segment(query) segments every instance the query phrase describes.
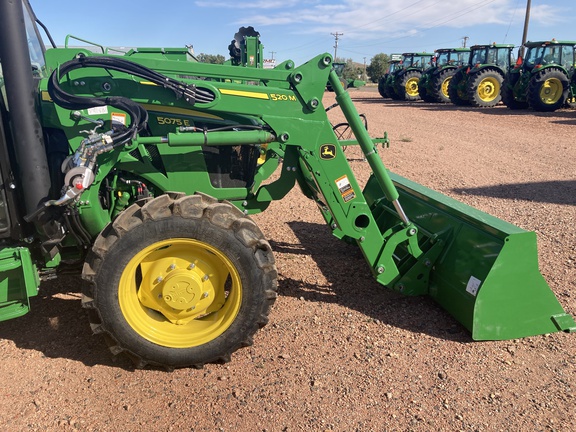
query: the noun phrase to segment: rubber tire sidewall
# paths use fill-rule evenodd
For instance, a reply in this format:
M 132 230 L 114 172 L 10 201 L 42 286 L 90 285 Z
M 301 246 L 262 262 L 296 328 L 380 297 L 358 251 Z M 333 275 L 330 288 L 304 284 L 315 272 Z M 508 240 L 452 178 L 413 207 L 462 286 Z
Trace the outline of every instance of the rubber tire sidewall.
M 263 276 L 255 262 L 253 253 L 236 238 L 232 230 L 225 230 L 215 226 L 206 219 L 192 219 L 175 216 L 169 218 L 153 221 L 145 221 L 124 235 L 111 245 L 103 259 L 100 272 L 95 277 L 96 288 L 94 300 L 100 316 L 104 330 L 115 339 L 122 348 L 142 359 L 147 363 L 175 367 L 205 364 L 223 359 L 242 346 L 247 334 L 253 333 L 258 327 L 257 320 L 260 316 L 266 288 L 263 282 Z M 238 272 L 242 285 L 242 297 L 239 312 L 233 323 L 219 336 L 203 345 L 189 348 L 171 348 L 158 345 L 139 335 L 127 322 L 120 308 L 118 297 L 118 289 L 123 271 L 130 260 L 142 249 L 152 244 L 170 238 L 191 238 L 209 244 L 223 252 L 233 264 Z
M 501 100 L 501 90 L 504 77 L 496 69 L 482 69 L 469 78 L 468 85 L 468 97 L 472 105 L 476 107 L 495 107 Z M 491 101 L 486 101 L 480 98 L 478 91 L 479 84 L 484 80 L 491 77 L 498 81 L 500 88 L 497 95 Z
M 568 96 L 569 90 L 569 81 L 567 76 L 561 70 L 550 68 L 542 71 L 532 77 L 528 86 L 527 97 L 528 102 L 531 108 L 537 111 L 544 112 L 552 112 L 563 107 Z M 540 97 L 540 91 L 546 80 L 552 78 L 557 78 L 562 82 L 563 90 L 561 97 L 555 104 L 544 104 Z
M 451 101 L 449 96 L 445 95 L 442 91 L 442 86 L 445 80 L 455 75 L 456 69 L 446 69 L 442 71 L 436 76 L 434 78 L 432 86 L 433 90 L 432 91 L 432 95 L 436 100 L 437 102 L 442 103 L 450 103 Z M 448 86 L 450 85 L 448 82 Z
M 470 101 L 461 97 L 458 87 L 462 84 L 460 83 L 468 78 L 465 70 L 458 70 L 454 75 L 451 80 L 449 84 L 448 91 L 450 100 L 454 105 L 461 106 L 465 106 L 470 105 Z
M 501 91 L 502 101 L 509 109 L 513 110 L 517 110 L 524 109 L 528 108 L 528 103 L 525 101 L 520 101 L 515 98 L 514 93 L 514 88 L 522 77 L 518 74 L 508 74 L 505 78 L 502 84 Z
M 406 83 L 412 78 L 416 78 L 420 79 L 422 73 L 418 71 L 413 70 L 409 71 L 402 75 L 401 79 L 397 81 L 396 86 L 396 92 L 401 100 L 411 101 L 415 101 L 420 100 L 420 95 L 410 96 L 406 91 Z

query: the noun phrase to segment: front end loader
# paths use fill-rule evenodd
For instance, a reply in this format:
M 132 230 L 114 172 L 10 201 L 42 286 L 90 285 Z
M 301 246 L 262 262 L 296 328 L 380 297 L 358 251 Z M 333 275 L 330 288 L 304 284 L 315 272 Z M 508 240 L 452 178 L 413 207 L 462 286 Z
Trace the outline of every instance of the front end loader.
M 233 65 L 218 65 L 167 59 L 160 50 L 134 50 L 124 54 L 70 47 L 43 49 L 28 2 L 0 1 L 0 56 L 3 73 L 0 125 L 0 233 L 2 240 L 0 255 L 0 321 L 26 314 L 42 279 L 78 268 L 83 278 L 82 301 L 94 333 L 103 335 L 113 354 L 126 354 L 139 367 L 200 367 L 209 362 L 226 362 L 237 349 L 252 344 L 255 332 L 266 323 L 276 296 L 278 275 L 271 246 L 249 215 L 265 211 L 273 200 L 282 199 L 296 185 L 315 203 L 335 237 L 356 244 L 366 258 L 367 268 L 378 283 L 408 295 L 430 295 L 460 321 L 476 340 L 498 340 L 576 329 L 576 323 L 563 309 L 538 271 L 535 235 L 387 171 L 376 149 L 385 139 L 371 139 L 347 92 L 340 86 L 329 53 L 322 54 L 299 66 L 288 60 L 271 70 Z M 334 86 L 336 100 L 355 136 L 340 142 L 328 120 L 322 97 L 327 80 Z M 343 145 L 359 145 L 373 174 L 364 188 L 359 185 L 342 150 Z
M 514 44 L 494 44 L 488 45 L 478 45 L 472 46 L 468 64 L 463 65 L 456 71 L 451 80 L 448 87 L 449 98 L 453 104 L 461 106 L 471 105 L 475 107 L 494 107 L 500 102 L 502 97 L 501 93 L 502 83 L 507 72 L 514 63 L 513 54 Z
M 550 112 L 576 102 L 576 89 L 574 73 L 574 67 L 576 63 L 576 41 L 562 41 L 552 40 L 550 41 L 528 42 L 523 45 L 527 48 L 525 59 L 517 62 L 516 66 L 509 71 L 503 83 L 502 92 L 502 101 L 511 109 L 521 109 L 529 107 L 536 111 Z

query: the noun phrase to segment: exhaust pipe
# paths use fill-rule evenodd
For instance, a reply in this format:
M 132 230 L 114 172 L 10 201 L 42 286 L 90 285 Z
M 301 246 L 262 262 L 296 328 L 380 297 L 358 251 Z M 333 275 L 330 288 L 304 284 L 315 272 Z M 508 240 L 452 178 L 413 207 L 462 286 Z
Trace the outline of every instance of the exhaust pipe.
M 33 213 L 48 196 L 50 187 L 50 179 L 42 129 L 36 109 L 38 90 L 32 74 L 23 10 L 23 2 L 19 0 L 0 0 L 0 56 L 3 72 L 14 140 L 14 152 L 17 164 L 16 170 L 27 214 Z

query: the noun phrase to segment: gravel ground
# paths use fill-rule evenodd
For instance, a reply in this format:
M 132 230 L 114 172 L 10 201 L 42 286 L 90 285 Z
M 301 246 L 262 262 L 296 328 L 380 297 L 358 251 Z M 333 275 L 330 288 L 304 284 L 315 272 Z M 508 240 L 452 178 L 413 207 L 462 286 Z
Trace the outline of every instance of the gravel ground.
M 0 420 L 4 430 L 177 431 L 561 431 L 573 431 L 576 382 L 576 336 L 568 334 L 555 334 L 501 342 L 475 342 L 455 320 L 428 298 L 408 298 L 382 288 L 373 280 L 359 250 L 333 238 L 314 205 L 296 189 L 264 213 L 254 217 L 272 243 L 279 272 L 279 297 L 270 316 L 270 324 L 256 335 L 254 346 L 238 351 L 227 365 L 207 365 L 203 370 L 183 369 L 174 371 L 136 370 L 124 358 L 113 359 L 101 339 L 92 335 L 80 303 L 80 280 L 70 276 L 43 284 L 40 295 L 32 300 L 32 312 L 25 317 L 0 324 L 1 387 Z M 486 110 L 431 104 L 386 101 L 370 88 L 350 91 L 360 112 L 367 114 L 372 137 L 388 132 L 392 146 L 379 152 L 388 167 L 393 171 L 528 230 L 537 231 L 540 270 L 567 312 L 576 316 L 576 148 L 574 144 L 576 113 L 567 109 L 548 114 L 508 110 L 502 106 Z M 348 148 L 347 155 L 361 183 L 370 173 L 356 149 Z M 335 109 L 328 113 L 334 122 L 341 120 Z M 333 103 L 334 94 L 325 94 L 325 105 Z

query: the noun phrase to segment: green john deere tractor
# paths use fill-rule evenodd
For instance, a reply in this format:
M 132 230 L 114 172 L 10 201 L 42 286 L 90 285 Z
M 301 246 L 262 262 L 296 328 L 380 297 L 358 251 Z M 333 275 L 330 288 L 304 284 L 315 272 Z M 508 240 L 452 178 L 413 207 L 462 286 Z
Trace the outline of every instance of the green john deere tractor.
M 398 67 L 390 76 L 389 85 L 385 86 L 392 99 L 414 101 L 421 99 L 418 92 L 418 83 L 421 76 L 424 71 L 431 66 L 432 59 L 433 55 L 429 53 L 404 53 Z
M 573 105 L 576 101 L 576 84 L 574 70 L 576 63 L 575 53 L 576 41 L 552 41 L 528 42 L 524 44 L 527 49 L 525 58 L 512 69 L 507 74 L 502 87 L 502 101 L 511 109 L 520 109 L 529 107 L 537 111 L 554 111 L 568 104 Z
M 344 70 L 347 63 L 341 62 L 333 62 L 333 68 L 335 72 L 339 78 L 340 86 L 345 89 L 352 88 L 358 88 L 362 87 L 366 85 L 365 81 L 359 79 L 347 78 L 344 77 Z M 334 90 L 331 83 L 328 81 L 326 88 L 327 91 L 333 92 Z
M 478 45 L 472 46 L 468 64 L 461 66 L 454 74 L 448 86 L 448 92 L 451 102 L 458 106 L 471 105 L 477 107 L 493 107 L 501 101 L 501 89 L 504 78 L 510 66 L 514 64 L 513 51 L 514 45 L 508 44 L 493 44 L 489 45 Z
M 163 49 L 135 49 L 123 54 L 100 47 L 100 52 L 67 46 L 45 50 L 28 1 L 0 0 L 0 55 L 3 80 L 0 102 L 0 320 L 16 318 L 30 311 L 30 298 L 37 294 L 42 279 L 56 277 L 62 272 L 76 271 L 83 277 L 82 302 L 94 333 L 102 334 L 114 354 L 127 354 L 138 366 L 199 367 L 209 362 L 226 362 L 238 348 L 252 344 L 254 333 L 265 324 L 276 297 L 278 275 L 271 245 L 249 215 L 264 211 L 273 200 L 282 199 L 296 184 L 317 207 L 335 237 L 357 245 L 367 261 L 367 269 L 378 283 L 408 295 L 429 294 L 470 330 L 473 339 L 505 339 L 576 329 L 576 322 L 564 311 L 538 270 L 535 235 L 387 171 L 376 149 L 385 139 L 372 139 L 332 66 L 332 57 L 326 52 L 297 67 L 289 60 L 272 69 L 199 63 L 166 57 Z M 337 101 L 354 135 L 340 142 L 328 120 L 322 100 L 327 80 L 333 85 Z M 362 189 L 341 149 L 345 145 L 359 145 L 373 173 Z
M 468 63 L 470 50 L 469 48 L 447 48 L 445 49 L 439 49 L 435 51 L 433 66 L 425 71 L 422 75 L 418 83 L 418 91 L 421 99 L 427 102 L 435 102 L 446 103 L 450 102 L 448 91 L 449 82 L 460 66 Z
M 391 54 L 390 57 L 388 69 L 384 75 L 378 79 L 378 90 L 380 95 L 384 98 L 390 98 L 392 97 L 390 93 L 392 89 L 391 82 L 392 76 L 395 70 L 397 70 L 402 59 L 402 54 Z

